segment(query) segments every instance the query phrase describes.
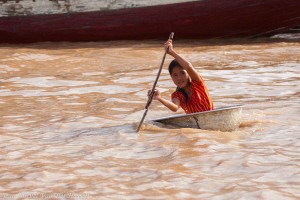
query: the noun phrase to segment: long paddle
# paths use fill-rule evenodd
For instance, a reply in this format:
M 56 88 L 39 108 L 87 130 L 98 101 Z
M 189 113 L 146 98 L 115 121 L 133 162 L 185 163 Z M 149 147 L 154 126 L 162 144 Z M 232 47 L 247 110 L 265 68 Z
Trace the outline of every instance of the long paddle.
M 165 60 L 166 55 L 168 51 L 168 49 L 166 49 L 160 66 L 157 76 L 152 88 L 150 95 L 149 95 L 147 103 L 145 107 L 145 111 L 143 116 L 137 129 L 137 131 L 138 133 L 144 120 L 147 114 L 148 110 L 153 98 L 155 92 L 155 88 L 157 83 L 162 70 L 163 65 Z M 169 34 L 169 39 L 173 40 L 174 34 L 172 31 L 170 35 Z

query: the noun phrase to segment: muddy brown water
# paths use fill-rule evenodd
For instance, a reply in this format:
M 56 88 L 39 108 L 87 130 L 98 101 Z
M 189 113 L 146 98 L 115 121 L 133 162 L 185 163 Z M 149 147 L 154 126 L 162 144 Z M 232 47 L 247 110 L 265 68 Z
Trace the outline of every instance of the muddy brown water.
M 174 114 L 156 101 L 152 103 L 141 132 L 137 134 L 135 130 L 144 112 L 147 88 L 151 88 L 163 55 L 162 41 L 129 41 L 74 43 L 43 43 L 20 45 L 1 45 L 0 52 L 0 199 L 43 199 L 47 198 L 60 199 L 232 199 L 300 199 L 300 138 L 299 134 L 300 120 L 300 45 L 299 40 L 275 39 L 254 39 L 248 40 L 214 41 L 174 41 L 175 49 L 192 63 L 205 79 L 216 107 L 244 104 L 243 117 L 239 130 L 225 133 L 214 131 L 191 129 L 172 129 L 166 126 L 157 126 L 151 123 L 150 119 L 168 116 Z M 171 60 L 171 56 L 167 56 L 166 62 L 157 86 L 167 99 L 175 88 L 168 74 L 167 65 Z

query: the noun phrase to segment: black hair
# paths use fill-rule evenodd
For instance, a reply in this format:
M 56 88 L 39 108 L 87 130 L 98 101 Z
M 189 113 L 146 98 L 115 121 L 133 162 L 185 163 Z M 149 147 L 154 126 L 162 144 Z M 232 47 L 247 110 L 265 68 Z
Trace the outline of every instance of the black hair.
M 169 65 L 168 70 L 170 75 L 172 75 L 172 72 L 174 68 L 178 66 L 181 67 L 181 65 L 174 59 Z M 185 101 L 185 103 L 187 103 L 189 99 L 187 94 L 182 88 L 178 87 L 177 86 L 176 91 L 182 92 L 181 93 L 183 94 Z
M 181 67 L 179 63 L 174 59 L 174 60 L 170 62 L 172 63 L 170 63 L 168 68 L 169 72 L 170 76 L 171 75 L 173 70 L 176 66 L 180 66 Z

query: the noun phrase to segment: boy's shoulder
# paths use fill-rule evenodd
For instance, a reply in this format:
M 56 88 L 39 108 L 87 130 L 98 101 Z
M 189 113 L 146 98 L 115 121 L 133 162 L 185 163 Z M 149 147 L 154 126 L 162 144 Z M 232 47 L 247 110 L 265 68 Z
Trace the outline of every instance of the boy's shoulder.
M 202 77 L 201 76 L 201 80 L 200 81 L 194 80 L 191 81 L 192 86 L 193 86 L 196 87 L 194 86 L 198 87 L 202 87 L 206 84 L 205 83 Z
M 176 89 L 171 95 L 172 99 L 175 98 L 176 98 L 180 99 L 183 95 L 181 92 Z

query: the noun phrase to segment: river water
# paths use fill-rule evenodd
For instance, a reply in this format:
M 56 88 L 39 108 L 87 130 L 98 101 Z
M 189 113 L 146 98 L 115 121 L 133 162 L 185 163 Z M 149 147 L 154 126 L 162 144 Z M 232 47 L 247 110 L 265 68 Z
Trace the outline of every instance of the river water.
M 163 54 L 162 41 L 129 41 L 74 43 L 44 43 L 16 45 L 0 45 L 0 144 L 1 148 L 0 163 L 0 199 L 185 199 L 300 199 L 300 114 L 300 44 L 298 39 L 262 39 L 219 41 L 178 41 L 175 37 L 174 48 L 192 63 L 205 79 L 216 107 L 244 104 L 242 122 L 239 130 L 232 132 L 225 132 L 191 129 L 172 129 L 151 123 L 150 119 L 172 115 L 173 113 L 154 100 L 139 135 L 135 130 L 142 117 L 147 99 L 146 92 L 153 85 Z M 175 88 L 166 68 L 172 57 L 167 56 L 164 68 L 158 83 L 158 87 L 167 99 Z

